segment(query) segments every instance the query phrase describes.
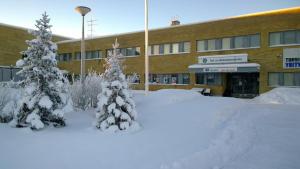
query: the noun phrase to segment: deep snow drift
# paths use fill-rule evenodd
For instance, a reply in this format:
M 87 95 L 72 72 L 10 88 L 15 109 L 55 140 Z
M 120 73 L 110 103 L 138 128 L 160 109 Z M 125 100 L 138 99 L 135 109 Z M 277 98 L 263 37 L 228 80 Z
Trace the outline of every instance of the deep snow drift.
M 205 97 L 194 91 L 186 90 L 162 90 L 150 93 L 148 97 L 139 92 L 135 92 L 134 96 L 139 114 L 137 120 L 142 125 L 141 129 L 115 133 L 102 132 L 94 128 L 92 124 L 95 120 L 95 110 L 83 112 L 73 112 L 66 115 L 67 121 L 67 127 L 58 129 L 54 128 L 47 128 L 41 131 L 34 132 L 27 128 L 21 129 L 12 128 L 5 124 L 0 124 L 0 168 L 9 169 L 37 169 L 44 168 L 48 169 L 58 168 L 71 169 L 94 168 L 117 169 L 203 169 L 234 169 L 238 168 L 249 169 L 272 169 L 276 168 L 285 169 L 300 168 L 300 120 L 300 102 L 296 103 L 296 98 L 300 98 L 299 89 L 275 89 L 275 90 L 251 100 L 217 97 Z M 285 100 L 293 99 L 292 105 L 287 102 L 275 102 L 278 104 L 272 104 L 273 95 L 284 96 Z M 285 94 L 287 91 L 294 95 Z

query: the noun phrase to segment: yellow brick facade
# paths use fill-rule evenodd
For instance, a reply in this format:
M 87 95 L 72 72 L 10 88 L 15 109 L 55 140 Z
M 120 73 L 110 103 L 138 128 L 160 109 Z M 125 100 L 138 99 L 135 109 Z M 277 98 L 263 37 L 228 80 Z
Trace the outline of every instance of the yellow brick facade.
M 28 29 L 13 26 L 4 24 L 0 24 L 0 66 L 15 66 L 17 60 L 21 58 L 21 56 L 20 52 L 26 50 L 28 46 L 25 42 L 27 40 L 33 39 L 33 36 L 32 36 L 28 33 Z M 55 35 L 54 37 L 53 35 L 53 41 L 55 42 L 70 39 L 65 37 Z

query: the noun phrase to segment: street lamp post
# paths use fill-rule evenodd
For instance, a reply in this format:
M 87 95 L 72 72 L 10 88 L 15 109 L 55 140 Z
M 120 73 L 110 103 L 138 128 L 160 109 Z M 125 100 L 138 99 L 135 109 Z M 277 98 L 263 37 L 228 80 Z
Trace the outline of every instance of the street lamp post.
M 148 95 L 149 87 L 149 65 L 148 48 L 148 0 L 145 0 L 145 95 Z
M 80 79 L 81 83 L 83 83 L 85 75 L 85 44 L 84 27 L 84 17 L 87 13 L 91 11 L 91 9 L 87 7 L 83 6 L 79 6 L 74 9 L 82 15 L 82 31 L 81 48 L 81 75 Z

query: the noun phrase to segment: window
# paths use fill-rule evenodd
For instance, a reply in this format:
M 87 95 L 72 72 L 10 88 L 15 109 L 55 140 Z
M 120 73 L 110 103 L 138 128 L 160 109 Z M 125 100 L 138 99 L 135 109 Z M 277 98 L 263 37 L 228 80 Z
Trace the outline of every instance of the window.
M 208 40 L 208 50 L 216 50 L 215 45 L 215 41 L 213 38 L 212 40 Z
M 5 67 L 0 67 L 0 82 L 5 81 L 11 81 L 9 80 L 19 81 L 23 79 L 23 77 L 21 77 L 15 74 L 21 70 L 21 68 Z
M 75 60 L 81 60 L 81 52 L 76 52 L 75 55 Z
M 197 47 L 198 51 L 205 51 L 205 41 L 197 41 Z
M 72 59 L 72 53 L 61 53 L 63 54 L 58 54 L 58 56 L 56 58 L 57 61 L 71 61 Z
M 211 85 L 220 85 L 222 84 L 222 80 L 221 75 L 220 73 L 197 73 L 195 74 L 196 78 L 196 84 Z
M 190 48 L 191 48 L 190 42 L 184 42 L 184 48 L 183 52 L 190 52 Z
M 216 39 L 215 42 L 215 49 L 217 50 L 221 50 L 222 48 L 222 39 Z
M 149 50 L 152 52 L 147 52 L 151 55 L 164 55 L 171 54 L 186 53 L 190 52 L 190 42 L 178 42 L 180 43 L 163 44 L 149 46 Z
M 259 47 L 260 45 L 260 37 L 257 33 L 256 35 L 251 35 L 250 38 L 250 47 Z
M 171 44 L 164 44 L 164 54 L 170 54 L 171 52 Z
M 269 35 L 270 39 L 269 42 L 270 40 L 269 44 L 270 42 L 270 46 L 277 45 L 281 44 L 281 39 L 280 41 L 281 37 L 281 35 L 280 37 L 281 33 L 270 33 L 270 37 Z
M 160 45 L 159 46 L 159 53 L 160 55 L 164 54 L 164 45 L 162 44 Z
M 96 50 L 94 51 L 86 51 L 85 58 L 85 60 L 89 60 L 102 58 L 102 51 Z M 75 58 L 73 59 L 77 60 L 81 60 L 81 52 L 75 52 Z
M 287 45 L 300 44 L 300 30 L 288 30 L 290 31 L 274 32 L 269 33 L 269 44 L 270 46 L 283 45 Z
M 244 37 L 240 36 L 241 37 L 234 37 L 234 48 L 243 48 L 244 47 L 243 43 L 244 41 Z
M 289 73 L 285 72 L 281 72 L 273 73 L 273 72 L 268 74 L 268 82 L 269 86 L 275 86 L 273 87 L 280 86 L 300 86 L 300 73 L 296 72 L 298 73 L 293 72 Z
M 121 48 L 117 49 L 117 53 L 118 51 L 121 55 L 122 53 L 122 56 L 127 57 L 132 56 L 136 56 L 140 55 L 140 47 L 132 47 L 130 48 Z M 109 54 L 109 52 L 113 52 L 113 49 L 107 49 L 107 57 Z M 148 53 L 151 52 L 151 48 L 150 47 Z M 102 57 L 102 54 L 100 50 L 100 57 Z
M 230 49 L 231 39 L 232 38 L 223 38 L 222 41 L 222 49 L 225 50 Z
M 181 73 L 177 74 L 149 74 L 149 83 L 156 84 L 188 84 L 190 83 L 189 74 L 187 73 Z
M 97 59 L 102 58 L 102 51 L 101 51 L 95 50 L 97 51 L 87 51 L 86 54 L 86 60 Z
M 177 54 L 175 53 L 179 53 L 179 44 L 178 43 L 174 43 L 173 45 L 172 43 L 172 53 Z
M 153 48 L 153 53 L 154 55 L 158 55 L 159 53 L 159 45 L 154 45 Z

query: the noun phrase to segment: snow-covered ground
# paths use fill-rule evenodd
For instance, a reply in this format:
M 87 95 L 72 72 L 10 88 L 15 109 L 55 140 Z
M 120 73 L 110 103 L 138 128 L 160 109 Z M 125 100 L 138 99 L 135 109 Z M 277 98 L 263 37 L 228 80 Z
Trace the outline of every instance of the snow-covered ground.
M 134 92 L 134 99 L 137 105 L 138 121 L 141 125 L 141 129 L 116 133 L 102 132 L 92 126 L 95 114 L 94 110 L 83 112 L 74 112 L 67 114 L 67 126 L 59 129 L 49 127 L 39 131 L 32 131 L 28 128 L 20 129 L 12 128 L 5 124 L 0 124 L 0 169 L 92 169 L 96 168 L 109 169 L 295 169 L 300 168 L 300 88 L 296 89 L 276 89 L 257 98 L 249 100 L 219 97 L 205 97 L 193 91 L 185 90 L 163 90 L 151 92 L 148 97 L 139 92 Z

